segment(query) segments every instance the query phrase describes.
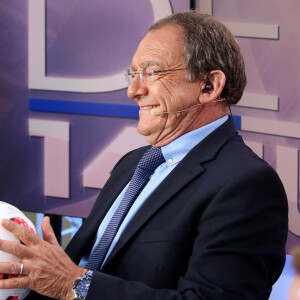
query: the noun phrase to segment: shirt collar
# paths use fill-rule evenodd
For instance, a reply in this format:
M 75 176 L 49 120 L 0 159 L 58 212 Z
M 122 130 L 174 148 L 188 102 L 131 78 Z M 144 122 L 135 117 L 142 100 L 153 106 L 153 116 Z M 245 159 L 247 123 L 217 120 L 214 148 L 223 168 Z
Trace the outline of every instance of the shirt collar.
M 227 115 L 217 120 L 210 123 L 202 127 L 187 133 L 183 135 L 166 145 L 161 148 L 164 157 L 168 165 L 178 164 L 188 153 L 189 151 L 206 137 L 216 129 L 228 120 L 229 116 Z

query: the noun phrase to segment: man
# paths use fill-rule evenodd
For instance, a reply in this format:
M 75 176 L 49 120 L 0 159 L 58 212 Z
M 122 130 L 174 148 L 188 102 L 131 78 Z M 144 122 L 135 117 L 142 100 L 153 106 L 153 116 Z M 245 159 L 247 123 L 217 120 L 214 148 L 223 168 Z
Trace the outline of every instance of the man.
M 237 134 L 228 108 L 241 98 L 246 82 L 244 63 L 240 49 L 230 31 L 215 17 L 192 12 L 183 12 L 164 19 L 151 26 L 138 47 L 132 61 L 132 68 L 128 72 L 128 97 L 135 100 L 140 108 L 138 130 L 154 148 L 144 147 L 128 153 L 115 166 L 108 181 L 99 196 L 89 216 L 66 249 L 68 257 L 56 242 L 47 218 L 43 221 L 44 242 L 23 228 L 10 222 L 3 222 L 3 226 L 21 238 L 25 246 L 0 241 L 0 249 L 15 254 L 21 258 L 22 263 L 0 264 L 0 272 L 23 274 L 19 279 L 0 281 L 0 288 L 27 287 L 52 298 L 73 299 L 72 285 L 76 279 L 74 290 L 78 299 L 136 299 L 151 300 L 155 299 L 248 300 L 268 300 L 272 285 L 280 275 L 285 259 L 285 245 L 287 233 L 287 203 L 284 189 L 275 171 L 249 149 Z M 138 182 L 135 178 L 139 162 L 145 160 L 145 153 L 154 149 L 156 157 L 163 154 L 164 162 L 160 161 L 147 183 L 138 191 L 132 203 L 123 205 L 131 186 Z M 125 213 L 122 220 L 114 221 L 123 206 Z M 38 295 L 31 294 L 29 299 L 40 299 Z M 104 239 L 113 230 L 113 237 Z M 102 260 L 97 262 L 98 249 Z

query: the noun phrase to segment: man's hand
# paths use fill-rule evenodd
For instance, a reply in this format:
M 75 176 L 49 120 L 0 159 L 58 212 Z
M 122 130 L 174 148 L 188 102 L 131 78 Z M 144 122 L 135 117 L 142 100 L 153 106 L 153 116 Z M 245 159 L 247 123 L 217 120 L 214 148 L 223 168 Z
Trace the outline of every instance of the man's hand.
M 24 266 L 22 276 L 3 280 L 0 280 L 0 289 L 24 288 L 28 288 L 46 296 L 58 299 L 74 299 L 72 288 L 73 284 L 76 278 L 84 275 L 88 270 L 81 268 L 74 264 L 58 243 L 50 223 L 49 217 L 45 217 L 42 222 L 43 240 L 30 230 L 9 220 L 2 220 L 1 224 L 6 229 L 11 232 L 22 241 L 23 244 L 16 242 L 0 240 L 0 250 L 10 253 L 20 258 Z M 4 262 L 0 264 L 0 273 L 15 274 L 19 274 L 21 270 L 21 262 Z

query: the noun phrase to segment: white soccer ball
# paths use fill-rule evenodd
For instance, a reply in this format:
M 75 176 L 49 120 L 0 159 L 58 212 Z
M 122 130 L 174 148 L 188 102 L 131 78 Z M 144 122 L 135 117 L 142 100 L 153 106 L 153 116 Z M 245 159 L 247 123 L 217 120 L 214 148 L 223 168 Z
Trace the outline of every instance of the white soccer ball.
M 34 232 L 36 232 L 35 226 L 33 224 L 20 210 L 13 206 L 7 203 L 0 201 L 0 223 L 2 219 L 9 219 L 28 228 Z M 0 289 L 0 300 L 23 300 L 29 293 L 29 289 Z M 0 225 L 0 239 L 5 240 L 15 241 L 19 241 L 19 239 L 5 229 Z M 20 261 L 20 259 L 8 253 L 4 252 L 0 250 L 0 262 L 13 262 Z M 13 275 L 0 273 L 0 280 L 11 277 L 18 277 L 18 275 Z

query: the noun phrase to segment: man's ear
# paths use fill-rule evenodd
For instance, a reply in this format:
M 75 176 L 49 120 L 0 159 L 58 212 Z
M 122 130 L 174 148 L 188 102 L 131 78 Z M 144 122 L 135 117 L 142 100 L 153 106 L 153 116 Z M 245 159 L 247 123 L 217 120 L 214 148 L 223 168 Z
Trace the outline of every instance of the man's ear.
M 225 74 L 220 70 L 212 70 L 211 72 L 207 74 L 205 79 L 200 86 L 201 86 L 201 90 L 199 95 L 199 99 L 200 103 L 204 104 L 208 103 L 212 101 L 215 101 L 221 98 L 221 94 L 223 89 L 225 85 L 226 79 Z

